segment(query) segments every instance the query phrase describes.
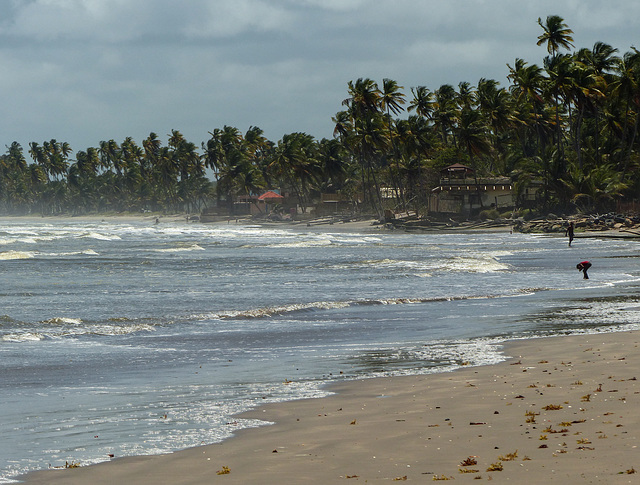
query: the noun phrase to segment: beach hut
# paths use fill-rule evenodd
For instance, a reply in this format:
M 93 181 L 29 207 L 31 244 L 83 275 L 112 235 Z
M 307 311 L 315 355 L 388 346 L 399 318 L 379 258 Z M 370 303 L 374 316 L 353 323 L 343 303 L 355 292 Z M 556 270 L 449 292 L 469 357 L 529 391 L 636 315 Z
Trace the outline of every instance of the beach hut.
M 283 196 L 271 190 L 266 192 L 258 197 L 258 200 L 267 203 L 281 203 L 284 198 Z
M 262 212 L 266 214 L 270 214 L 270 205 L 273 206 L 273 205 L 280 204 L 284 201 L 285 197 L 275 192 L 275 191 L 270 190 L 260 195 L 257 199 L 257 205 Z

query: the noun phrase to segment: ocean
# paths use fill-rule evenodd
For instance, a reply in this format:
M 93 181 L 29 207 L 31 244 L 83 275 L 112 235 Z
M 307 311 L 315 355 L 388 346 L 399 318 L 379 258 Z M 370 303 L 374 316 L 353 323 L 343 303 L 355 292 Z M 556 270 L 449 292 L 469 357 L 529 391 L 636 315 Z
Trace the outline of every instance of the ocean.
M 124 456 L 163 453 L 223 440 L 239 429 L 268 424 L 234 417 L 237 413 L 265 403 L 327 395 L 326 384 L 349 379 L 450 371 L 461 366 L 491 364 L 505 360 L 502 348 L 505 341 L 555 335 L 633 330 L 640 326 L 640 239 L 578 238 L 569 248 L 566 237 L 501 233 L 411 233 L 387 231 L 350 231 L 344 226 L 272 226 L 117 220 L 102 221 L 0 218 L 0 483 L 9 483 L 25 472 L 72 463 L 86 465 Z M 574 266 L 586 258 L 593 263 L 586 281 Z

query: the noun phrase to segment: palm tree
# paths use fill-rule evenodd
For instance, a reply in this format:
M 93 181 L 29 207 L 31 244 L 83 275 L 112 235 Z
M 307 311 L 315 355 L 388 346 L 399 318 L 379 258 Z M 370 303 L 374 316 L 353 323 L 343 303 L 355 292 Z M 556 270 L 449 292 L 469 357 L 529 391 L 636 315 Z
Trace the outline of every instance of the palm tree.
M 221 130 L 217 128 L 212 132 L 210 132 L 211 138 L 202 147 L 204 152 L 203 157 L 204 166 L 213 170 L 217 180 L 216 189 L 218 204 L 219 206 L 224 195 L 225 197 L 230 215 L 233 210 L 233 202 L 234 178 L 248 157 L 241 133 L 237 128 L 225 125 Z
M 465 109 L 472 109 L 476 106 L 477 102 L 477 91 L 473 88 L 469 82 L 460 82 L 458 86 L 458 91 L 456 96 L 456 100 L 458 104 L 460 110 Z M 477 87 L 480 88 L 480 83 Z
M 336 191 L 340 190 L 345 180 L 348 168 L 347 167 L 350 155 L 345 146 L 337 139 L 322 139 L 319 143 L 318 147 L 319 151 L 319 159 L 321 166 L 322 180 L 325 186 L 324 189 L 330 188 Z
M 595 149 L 596 153 L 595 157 L 597 165 L 601 163 L 600 144 L 600 122 L 602 106 L 606 100 L 610 83 L 614 82 L 615 78 L 612 73 L 618 63 L 619 59 L 615 54 L 618 50 L 611 46 L 602 42 L 596 42 L 592 50 L 586 49 L 581 49 L 575 57 L 591 71 L 592 83 L 593 88 L 589 94 L 589 106 L 595 117 L 594 137 L 595 141 Z
M 504 88 L 498 88 L 499 83 L 494 80 L 489 80 L 482 78 L 478 84 L 476 95 L 478 102 L 478 108 L 485 119 L 487 124 L 491 127 L 491 137 L 495 156 L 500 162 L 504 162 L 503 157 L 503 150 L 501 144 L 501 134 L 507 132 L 512 126 L 512 107 L 509 94 Z M 491 165 L 488 170 L 493 172 L 493 165 Z
M 392 155 L 395 161 L 396 171 L 399 174 L 399 157 L 397 147 L 394 139 L 395 137 L 392 127 L 393 122 L 391 114 L 397 115 L 404 110 L 405 98 L 404 94 L 400 90 L 404 88 L 398 85 L 397 82 L 387 78 L 383 79 L 383 88 L 380 94 L 380 109 L 386 113 L 389 139 L 391 144 L 392 151 Z M 403 210 L 406 210 L 406 205 L 404 197 L 404 190 L 400 181 L 399 182 L 390 165 L 389 167 L 390 177 L 393 182 L 394 188 L 396 192 L 396 196 L 401 202 Z
M 385 147 L 388 142 L 388 135 L 381 132 L 385 127 L 380 111 L 381 101 L 381 91 L 373 80 L 360 78 L 354 83 L 350 81 L 347 86 L 350 96 L 342 102 L 348 107 L 347 111 L 351 119 L 352 134 L 349 139 L 361 165 L 362 184 L 364 193 L 369 192 L 371 206 L 381 215 L 382 209 L 382 202 L 379 188 L 374 168 L 374 158 L 379 154 L 379 150 Z M 367 181 L 372 181 L 373 185 Z
M 623 148 L 626 152 L 622 173 L 627 174 L 630 166 L 635 140 L 637 135 L 640 121 L 640 51 L 632 47 L 633 50 L 626 53 L 623 56 L 616 64 L 616 72 L 618 75 L 616 79 L 612 84 L 612 92 L 624 105 L 623 110 L 624 114 L 622 140 Z
M 573 32 L 564 22 L 562 17 L 555 15 L 551 15 L 546 18 L 545 24 L 542 22 L 541 18 L 538 18 L 538 23 L 543 30 L 543 33 L 538 38 L 537 46 L 538 45 L 546 44 L 548 53 L 554 57 L 562 47 L 567 50 L 574 46 L 572 45 L 573 39 L 571 35 Z
M 270 168 L 280 176 L 286 179 L 288 184 L 295 193 L 303 213 L 307 210 L 310 184 L 315 181 L 319 173 L 320 164 L 318 158 L 317 148 L 312 136 L 305 133 L 292 133 L 283 136 L 274 149 L 274 157 Z
M 20 171 L 24 171 L 27 167 L 27 163 L 23 153 L 23 148 L 18 142 L 14 141 L 7 149 L 8 150 L 7 155 L 11 166 Z
M 599 76 L 592 67 L 580 62 L 575 62 L 571 71 L 572 81 L 567 87 L 565 96 L 569 102 L 568 104 L 575 152 L 577 157 L 579 170 L 583 168 L 583 151 L 582 144 L 584 120 L 588 113 L 596 113 L 595 135 L 596 143 L 596 161 L 598 158 L 599 146 L 597 115 L 597 107 L 599 100 L 605 96 L 604 92 L 605 88 L 602 76 Z M 571 105 L 575 105 L 575 118 L 572 114 Z
M 47 174 L 52 176 L 57 180 L 60 175 L 66 175 L 69 166 L 68 159 L 71 149 L 68 143 L 60 143 L 53 139 L 50 141 L 45 141 L 41 147 L 33 141 L 30 145 L 30 154 L 36 163 L 42 166 Z
M 448 135 L 451 134 L 457 120 L 458 114 L 456 98 L 457 94 L 452 85 L 445 84 L 435 91 L 435 99 L 434 108 L 432 112 L 432 117 L 435 128 L 440 132 L 441 140 L 444 145 L 448 145 Z M 454 136 L 453 142 L 455 147 L 457 142 Z
M 430 92 L 429 89 L 424 86 L 419 86 L 416 88 L 411 88 L 413 98 L 409 104 L 408 111 L 411 112 L 415 110 L 416 114 L 426 119 L 431 120 L 434 109 L 435 98 L 433 93 Z
M 537 45 L 541 45 L 546 44 L 547 50 L 552 57 L 545 58 L 545 67 L 550 77 L 551 91 L 554 97 L 556 114 L 556 131 L 557 155 L 559 159 L 563 159 L 564 155 L 562 150 L 560 118 L 559 113 L 559 94 L 562 87 L 562 83 L 567 76 L 568 57 L 559 57 L 558 53 L 561 48 L 568 50 L 573 46 L 572 30 L 568 28 L 562 17 L 555 15 L 551 15 L 546 18 L 544 25 L 540 18 L 538 18 L 538 23 L 544 32 L 538 37 Z
M 476 170 L 476 157 L 490 154 L 491 146 L 487 138 L 486 129 L 485 125 L 478 110 L 463 109 L 461 113 L 458 131 L 458 138 L 461 144 L 465 149 L 472 165 Z
M 122 170 L 122 152 L 120 147 L 116 141 L 112 139 L 108 141 L 100 141 L 98 150 L 101 163 L 101 167 L 105 170 L 111 170 L 113 167 L 120 176 Z
M 542 95 L 544 79 L 543 74 L 543 69 L 534 64 L 528 65 L 524 60 L 517 58 L 514 63 L 514 67 L 507 65 L 510 72 L 507 77 L 512 83 L 509 88 L 510 92 L 514 96 L 521 123 L 525 128 L 534 128 L 536 137 L 536 151 L 539 157 L 544 151 L 542 132 L 539 122 L 540 115 L 543 111 L 544 99 Z M 521 141 L 523 148 L 523 154 L 528 156 L 527 143 L 525 136 L 521 136 Z M 532 118 L 531 123 L 527 118 Z
M 348 107 L 353 118 L 361 118 L 368 116 L 372 113 L 377 113 L 380 105 L 380 91 L 376 83 L 370 79 L 359 78 L 355 83 L 349 80 L 348 87 L 349 97 L 343 100 L 342 104 Z
M 49 159 L 46 153 L 40 145 L 36 142 L 31 142 L 29 145 L 29 154 L 36 164 L 37 163 L 42 168 L 45 175 L 48 180 L 50 173 L 50 166 Z
M 268 168 L 269 162 L 268 158 L 273 149 L 273 143 L 268 140 L 263 134 L 263 130 L 255 126 L 250 126 L 245 134 L 243 143 L 246 147 L 247 152 L 250 159 L 250 163 L 256 167 L 260 171 L 263 182 L 269 187 L 273 187 L 273 185 Z
M 546 57 L 544 60 L 545 69 L 548 75 L 548 79 L 545 86 L 554 102 L 557 155 L 559 159 L 564 159 L 563 142 L 563 132 L 560 115 L 560 99 L 564 97 L 564 103 L 568 106 L 567 92 L 570 92 L 573 81 L 573 70 L 575 67 L 572 56 L 559 54 L 552 57 Z
M 425 196 L 423 174 L 425 173 L 424 166 L 430 155 L 434 145 L 433 140 L 434 136 L 432 128 L 425 117 L 417 115 L 410 115 L 407 120 L 400 120 L 396 126 L 401 148 L 401 164 L 400 175 L 407 190 L 406 198 L 417 212 L 419 205 L 424 205 L 428 202 Z

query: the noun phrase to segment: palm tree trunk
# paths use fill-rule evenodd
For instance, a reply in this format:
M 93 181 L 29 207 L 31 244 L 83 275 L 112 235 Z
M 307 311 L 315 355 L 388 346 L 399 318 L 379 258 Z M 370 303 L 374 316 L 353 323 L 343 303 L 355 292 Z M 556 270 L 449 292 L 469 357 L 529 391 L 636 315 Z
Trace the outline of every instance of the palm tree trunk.
M 637 113 L 635 118 L 634 129 L 629 145 L 629 146 L 622 175 L 623 180 L 630 164 L 631 158 L 633 151 L 633 147 L 638 131 L 639 124 L 640 118 L 640 113 Z

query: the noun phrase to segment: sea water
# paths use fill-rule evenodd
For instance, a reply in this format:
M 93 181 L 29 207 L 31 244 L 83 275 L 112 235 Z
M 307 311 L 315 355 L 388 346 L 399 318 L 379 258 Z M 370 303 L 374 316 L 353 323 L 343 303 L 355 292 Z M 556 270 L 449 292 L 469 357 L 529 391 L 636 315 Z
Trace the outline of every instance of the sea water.
M 640 276 L 639 241 L 608 238 L 578 238 L 569 248 L 566 238 L 514 233 L 410 233 L 375 230 L 346 232 L 343 226 L 305 227 L 173 222 L 103 222 L 1 219 L 0 228 L 0 483 L 29 471 L 73 463 L 85 465 L 128 455 L 157 454 L 224 440 L 240 428 L 267 424 L 233 417 L 237 413 L 264 403 L 326 395 L 325 383 L 347 379 L 448 371 L 463 365 L 481 365 L 504 361 L 501 344 L 507 340 L 576 333 L 637 329 L 640 323 Z M 587 258 L 594 264 L 586 281 L 574 266 Z

